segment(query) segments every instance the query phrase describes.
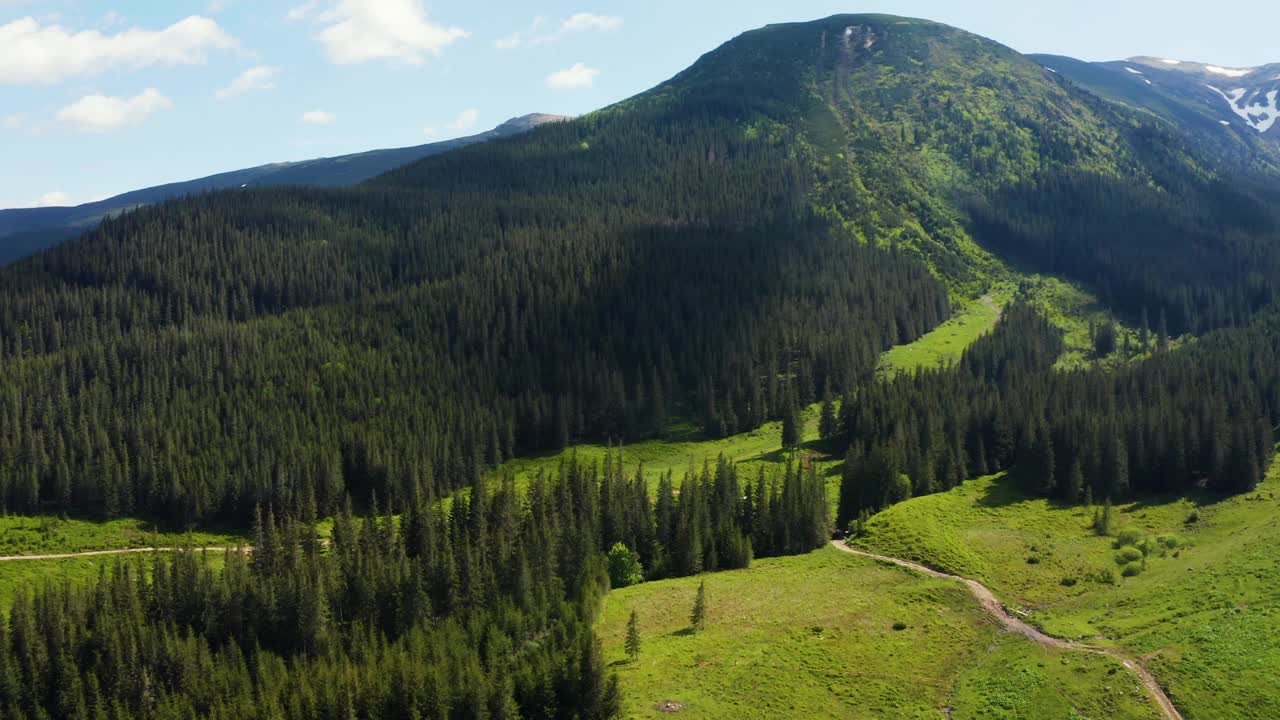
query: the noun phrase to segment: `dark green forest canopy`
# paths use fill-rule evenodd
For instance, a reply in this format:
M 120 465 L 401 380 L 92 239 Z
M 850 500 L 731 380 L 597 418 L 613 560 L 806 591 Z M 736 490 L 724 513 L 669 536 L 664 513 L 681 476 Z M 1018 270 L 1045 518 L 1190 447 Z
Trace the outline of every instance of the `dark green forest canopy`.
M 1278 221 L 1266 185 L 1241 179 L 1225 155 L 1097 99 L 1001 45 L 944 26 L 885 16 L 839 16 L 814 23 L 773 26 L 738 37 L 655 90 L 583 119 L 423 161 L 352 190 L 281 189 L 205 195 L 125 215 L 58 249 L 0 273 L 0 501 L 7 510 L 66 509 L 112 514 L 150 511 L 182 524 L 218 518 L 244 523 L 258 504 L 294 512 L 311 503 L 331 513 L 346 495 L 407 503 L 469 485 L 488 463 L 581 440 L 662 436 L 674 418 L 690 418 L 712 437 L 745 430 L 827 394 L 858 396 L 883 348 L 914 339 L 949 316 L 948 291 L 974 290 L 1005 272 L 996 257 L 1081 280 L 1136 324 L 1144 316 L 1154 336 L 1245 326 L 1275 298 Z M 956 458 L 950 477 L 973 464 Z

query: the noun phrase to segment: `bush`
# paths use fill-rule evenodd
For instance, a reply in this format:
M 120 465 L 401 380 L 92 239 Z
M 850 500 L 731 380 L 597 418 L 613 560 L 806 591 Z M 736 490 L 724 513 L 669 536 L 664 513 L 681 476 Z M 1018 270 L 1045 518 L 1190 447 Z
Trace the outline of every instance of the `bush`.
M 1060 584 L 1065 587 L 1074 587 L 1077 583 L 1077 578 L 1070 576 L 1062 578 Z
M 1040 557 L 1033 555 L 1026 557 L 1026 563 L 1030 565 L 1036 565 L 1040 563 Z
M 1131 562 L 1123 567 L 1120 574 L 1124 577 L 1133 577 L 1139 575 L 1142 571 L 1142 564 L 1139 562 Z
M 1104 568 L 1096 572 L 1093 577 L 1094 581 L 1103 584 L 1113 585 L 1117 583 L 1119 578 L 1115 570 L 1111 568 Z
M 1144 555 L 1138 548 L 1132 547 L 1124 547 L 1116 555 L 1116 561 L 1118 565 L 1125 565 L 1142 559 Z
M 1142 533 L 1136 529 L 1130 528 L 1126 528 L 1118 533 L 1112 547 L 1117 549 L 1128 546 L 1137 546 L 1142 538 Z
M 906 623 L 899 621 L 893 624 L 893 630 L 898 631 L 904 631 L 907 627 Z
M 608 570 L 611 588 L 617 589 L 641 583 L 644 579 L 643 568 L 638 554 L 631 550 L 624 543 L 618 543 L 613 546 L 608 554 Z
M 1175 549 L 1180 546 L 1180 542 L 1177 537 L 1170 535 L 1162 535 L 1157 538 L 1158 543 L 1168 549 Z
M 1199 522 L 1200 516 L 1198 510 L 1193 510 L 1187 517 L 1184 521 L 1184 524 L 1189 525 L 1194 524 Z

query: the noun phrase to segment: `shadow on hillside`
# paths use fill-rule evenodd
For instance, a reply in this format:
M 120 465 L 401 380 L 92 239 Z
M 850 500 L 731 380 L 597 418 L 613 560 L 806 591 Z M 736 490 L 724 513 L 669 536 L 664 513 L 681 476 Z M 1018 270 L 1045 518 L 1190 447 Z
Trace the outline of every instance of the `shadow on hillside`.
M 1019 487 L 1016 480 L 1006 474 L 995 479 L 977 501 L 980 506 L 991 508 L 1000 508 L 1034 500 L 1047 500 L 1053 510 L 1068 510 L 1086 507 L 1083 502 L 1073 504 L 1058 498 L 1046 498 L 1028 493 Z M 1197 508 L 1211 507 L 1230 498 L 1211 493 L 1198 487 L 1183 494 L 1169 493 L 1141 496 L 1135 498 L 1113 503 L 1116 512 L 1127 514 L 1137 513 L 1185 500 L 1190 502 Z M 1103 500 L 1098 500 L 1095 504 L 1100 506 Z
M 802 460 L 806 455 L 817 461 L 824 461 L 838 459 L 831 451 L 829 441 L 813 440 L 801 444 L 796 450 L 792 451 L 785 450 L 780 447 L 773 451 L 761 453 L 743 460 L 742 462 L 765 462 L 785 464 L 789 456 L 796 460 Z M 827 476 L 832 474 L 830 469 L 826 471 Z

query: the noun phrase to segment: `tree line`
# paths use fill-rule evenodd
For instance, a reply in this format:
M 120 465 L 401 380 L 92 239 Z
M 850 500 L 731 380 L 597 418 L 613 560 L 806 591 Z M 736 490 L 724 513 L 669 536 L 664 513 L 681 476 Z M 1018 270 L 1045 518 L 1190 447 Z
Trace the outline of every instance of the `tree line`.
M 1052 367 L 1064 346 L 1061 333 L 1028 305 L 1013 304 L 993 332 L 973 344 L 954 367 L 902 375 L 889 382 L 865 385 L 842 400 L 838 420 L 829 426 L 827 437 L 847 448 L 837 520 L 843 526 L 863 513 L 915 496 L 949 489 L 967 478 L 1008 470 L 1026 491 L 1075 504 L 1204 488 L 1225 495 L 1249 492 L 1260 482 L 1274 452 L 1280 420 L 1280 319 L 1272 312 L 1244 328 L 1217 331 L 1175 351 L 1159 350 L 1152 339 L 1152 356 L 1114 371 L 1096 369 L 1062 372 Z
M 320 542 L 314 505 L 295 515 L 256 510 L 251 548 L 225 552 L 220 569 L 203 553 L 191 550 L 157 555 L 148 567 L 128 561 L 105 566 L 88 586 L 54 585 L 19 592 L 0 631 L 0 716 L 16 720 L 56 719 L 289 718 L 300 720 L 367 718 L 488 718 L 605 719 L 618 713 L 618 682 L 605 668 L 591 628 L 601 595 L 609 588 L 604 551 L 621 542 L 636 547 L 652 578 L 747 566 L 754 555 L 803 553 L 822 545 L 828 531 L 826 489 L 811 467 L 789 466 L 781 478 L 740 482 L 736 466 L 723 460 L 686 475 L 677 493 L 668 474 L 652 500 L 639 468 L 633 477 L 612 454 L 602 467 L 567 460 L 553 474 L 538 473 L 521 492 L 510 475 L 491 491 L 482 479 L 447 504 L 425 500 L 356 519 L 348 503 L 335 519 L 327 547 Z

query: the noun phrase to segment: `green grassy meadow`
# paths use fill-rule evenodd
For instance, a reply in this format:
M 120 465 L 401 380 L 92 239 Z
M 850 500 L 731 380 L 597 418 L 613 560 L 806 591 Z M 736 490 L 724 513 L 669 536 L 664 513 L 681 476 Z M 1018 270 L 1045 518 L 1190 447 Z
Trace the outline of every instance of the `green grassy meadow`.
M 608 660 L 619 673 L 624 693 L 624 718 L 663 717 L 659 703 L 681 703 L 681 718 L 937 718 L 949 711 L 951 718 L 1156 718 L 1140 686 L 1113 660 L 1088 654 L 1048 650 L 998 628 L 961 584 L 933 579 L 827 548 L 807 555 L 756 561 L 750 569 L 638 585 L 609 594 L 598 626 Z M 698 583 L 706 581 L 709 619 L 703 632 L 689 633 L 689 618 Z M 626 626 L 632 610 L 636 610 L 643 644 L 638 662 L 631 663 L 623 651 Z
M 65 518 L 49 515 L 39 516 L 0 516 L 0 556 L 61 554 L 100 550 L 157 547 L 198 546 L 232 546 L 245 541 L 245 533 L 200 531 L 184 532 L 157 529 L 152 523 L 134 518 L 128 518 L 103 521 Z
M 1028 613 L 1028 619 L 1050 634 L 1114 646 L 1144 660 L 1188 718 L 1280 718 L 1280 621 L 1280 499 L 1280 464 L 1256 493 L 1216 502 L 1211 498 L 1172 498 L 1116 506 L 1114 535 L 1100 538 L 1091 528 L 1093 511 L 1024 497 L 996 476 L 972 481 L 950 492 L 908 501 L 873 517 L 858 545 L 981 579 L 1010 607 Z M 1131 537 L 1154 540 L 1145 559 L 1129 563 L 1116 538 L 1127 531 Z M 1136 565 L 1137 574 L 1125 577 L 1124 566 Z
M 967 347 L 994 327 L 1000 318 L 1003 307 L 1008 304 L 1012 296 L 1012 289 L 1006 285 L 1001 285 L 979 298 L 965 301 L 960 308 L 949 320 L 914 342 L 898 346 L 882 353 L 877 371 L 881 378 L 889 379 L 899 373 L 910 373 L 918 369 L 943 367 L 958 361 Z

